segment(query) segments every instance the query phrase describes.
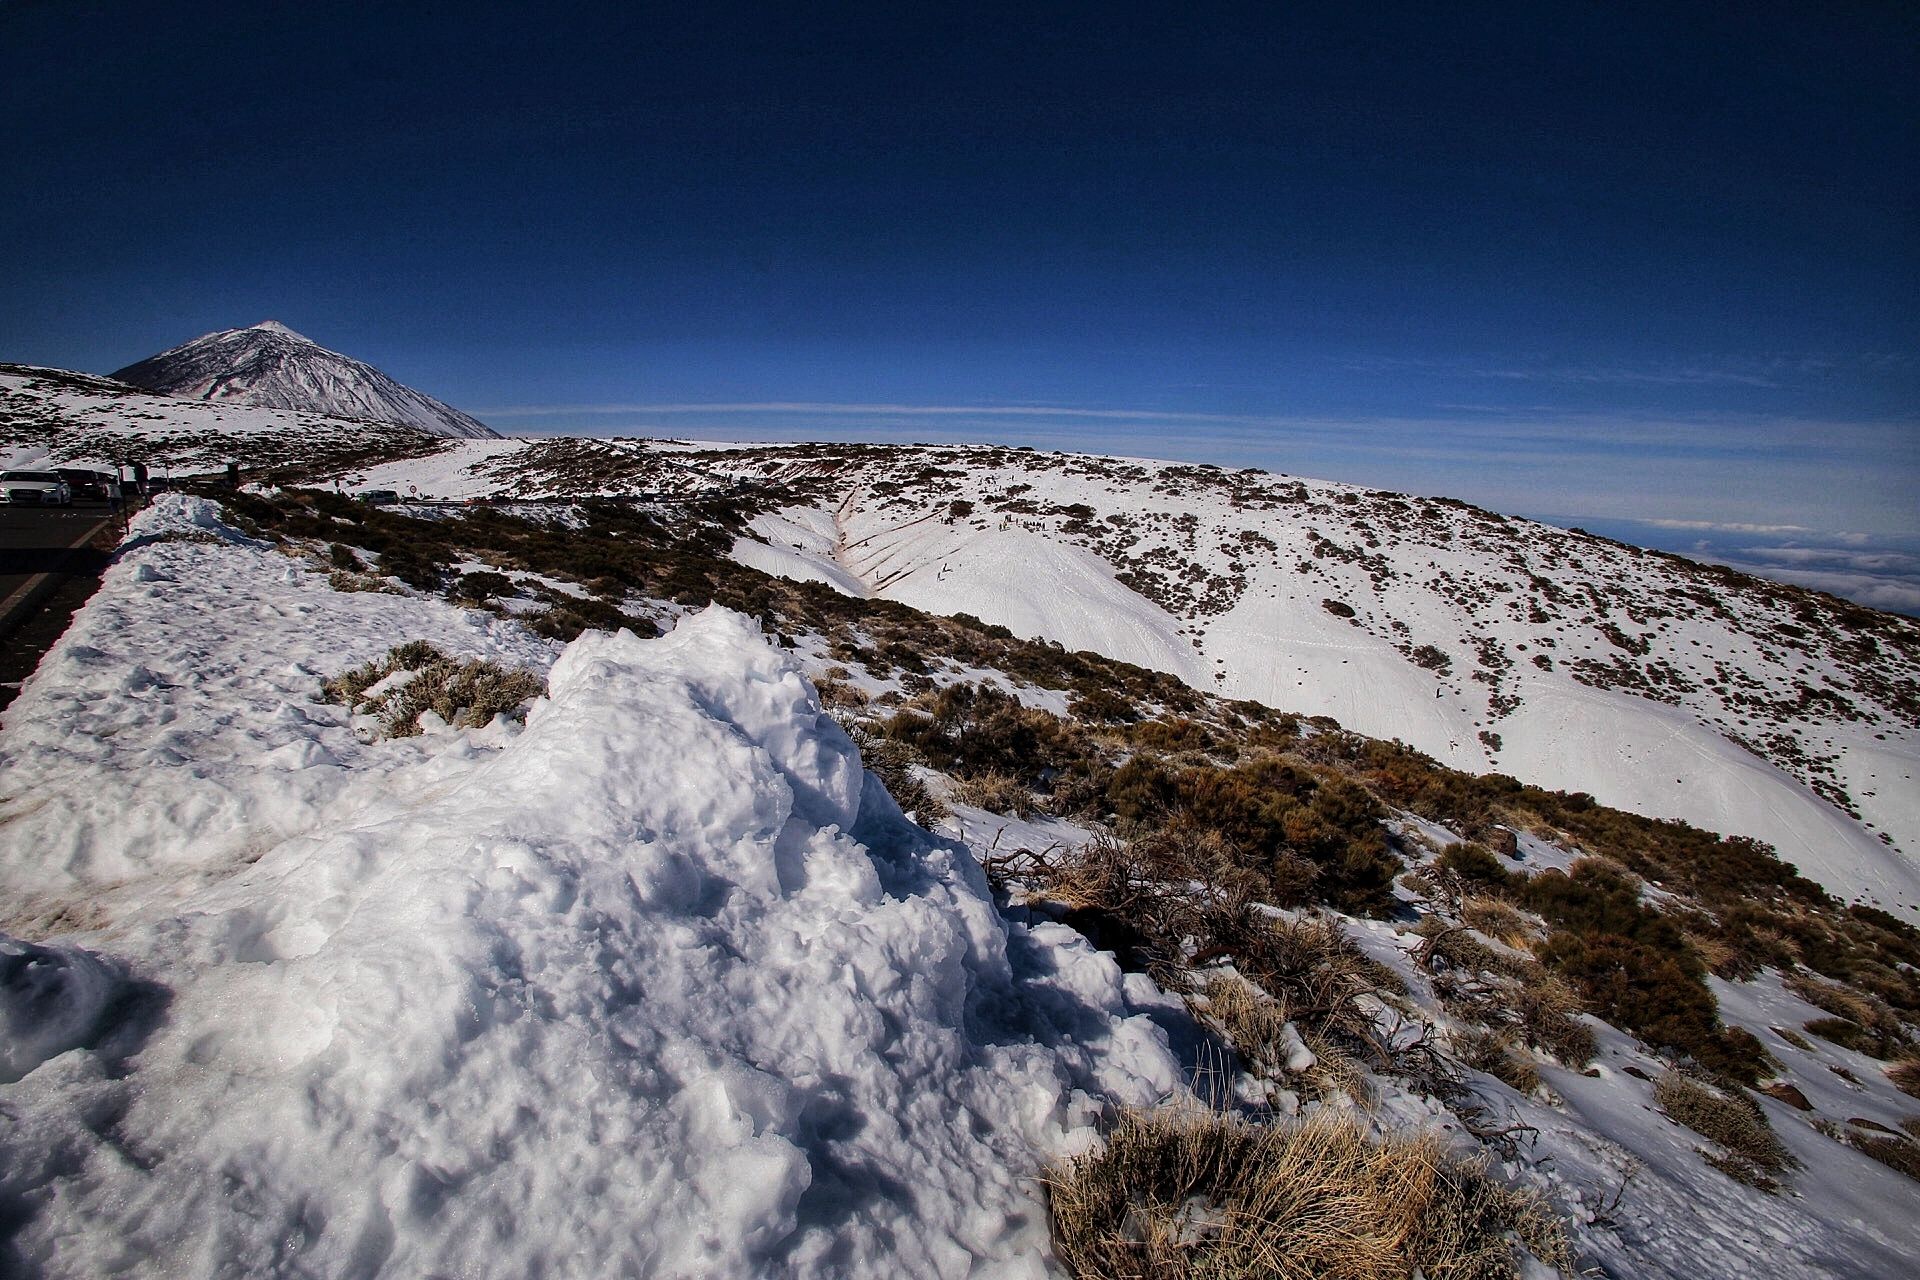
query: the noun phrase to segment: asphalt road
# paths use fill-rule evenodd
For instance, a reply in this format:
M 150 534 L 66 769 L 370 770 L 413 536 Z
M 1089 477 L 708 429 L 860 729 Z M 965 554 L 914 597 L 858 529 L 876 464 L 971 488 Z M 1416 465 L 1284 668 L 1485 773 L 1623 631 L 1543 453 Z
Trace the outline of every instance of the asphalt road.
M 37 574 L 67 570 L 79 556 L 73 550 L 76 544 L 88 541 L 110 516 L 106 503 L 77 501 L 70 507 L 35 508 L 0 504 L 0 602 L 10 598 Z
M 0 709 L 10 703 L 20 684 L 67 625 L 74 611 L 90 596 L 109 558 L 119 530 L 119 519 L 102 503 L 78 503 L 68 508 L 31 508 L 0 505 Z

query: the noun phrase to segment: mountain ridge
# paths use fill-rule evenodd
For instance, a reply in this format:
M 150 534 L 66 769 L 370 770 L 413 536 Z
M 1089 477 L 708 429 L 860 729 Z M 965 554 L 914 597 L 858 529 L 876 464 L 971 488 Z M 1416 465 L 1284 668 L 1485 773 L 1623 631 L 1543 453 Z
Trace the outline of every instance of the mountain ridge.
M 397 423 L 451 438 L 495 438 L 498 434 L 478 420 L 396 380 L 367 363 L 319 345 L 278 321 L 268 320 L 252 326 L 209 333 L 115 371 L 110 378 L 138 388 L 183 398 L 306 411 L 331 416 Z

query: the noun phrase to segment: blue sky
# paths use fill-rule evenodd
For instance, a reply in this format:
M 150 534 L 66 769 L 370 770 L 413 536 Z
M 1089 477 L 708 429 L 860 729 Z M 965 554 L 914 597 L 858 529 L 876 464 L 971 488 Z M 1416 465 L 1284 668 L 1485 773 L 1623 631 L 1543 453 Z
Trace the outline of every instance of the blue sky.
M 1903 5 L 1675 4 L 1035 6 L 214 5 L 0 3 L 0 104 L 10 125 L 0 197 L 0 358 L 107 371 L 199 333 L 274 317 L 509 430 L 999 440 L 1213 460 L 1462 496 L 1507 511 L 1601 519 L 1796 527 L 1840 547 L 1920 536 L 1920 102 L 1913 75 L 1920 17 Z

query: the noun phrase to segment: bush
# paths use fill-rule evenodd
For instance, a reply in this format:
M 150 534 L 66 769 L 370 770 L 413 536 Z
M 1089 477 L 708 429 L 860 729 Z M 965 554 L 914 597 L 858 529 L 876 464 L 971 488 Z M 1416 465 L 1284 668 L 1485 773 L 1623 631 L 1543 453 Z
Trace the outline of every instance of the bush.
M 505 575 L 497 572 L 483 570 L 464 573 L 455 581 L 454 594 L 457 598 L 478 603 L 484 603 L 497 597 L 517 595 L 514 583 Z
M 999 814 L 1014 816 L 1023 819 L 1030 817 L 1038 810 L 1034 794 L 1016 779 L 1000 772 L 991 772 L 963 780 L 952 794 L 955 801 Z
M 1891 1064 L 1886 1069 L 1886 1074 L 1895 1087 L 1907 1095 L 1920 1098 L 1920 1058 L 1903 1058 Z
M 1727 1157 L 1712 1163 L 1734 1177 L 1768 1191 L 1775 1188 L 1769 1175 L 1782 1173 L 1798 1163 L 1781 1143 L 1758 1104 L 1742 1092 L 1715 1088 L 1675 1072 L 1666 1072 L 1654 1085 L 1654 1099 L 1672 1119 L 1724 1148 Z
M 429 710 L 454 727 L 482 727 L 499 714 L 516 714 L 526 703 L 544 691 L 544 680 L 530 672 L 510 670 L 484 660 L 455 661 L 423 641 L 415 641 L 393 648 L 385 658 L 354 669 L 325 683 L 323 690 L 328 699 L 344 704 L 352 711 L 378 717 L 386 737 L 414 736 L 420 733 L 419 715 Z M 409 677 L 370 698 L 365 695 L 371 687 L 400 672 Z
M 1433 1136 L 1396 1136 L 1372 1143 L 1353 1120 L 1326 1110 L 1299 1123 L 1261 1125 L 1194 1107 L 1124 1112 L 1099 1151 L 1055 1167 L 1045 1179 L 1055 1255 L 1072 1275 L 1085 1278 L 1288 1277 L 1322 1280 L 1398 1280 L 1417 1271 L 1433 1276 L 1516 1277 L 1522 1273 L 1516 1239 L 1551 1266 L 1571 1264 L 1563 1229 L 1536 1198 L 1500 1187 L 1479 1166 L 1455 1162 Z

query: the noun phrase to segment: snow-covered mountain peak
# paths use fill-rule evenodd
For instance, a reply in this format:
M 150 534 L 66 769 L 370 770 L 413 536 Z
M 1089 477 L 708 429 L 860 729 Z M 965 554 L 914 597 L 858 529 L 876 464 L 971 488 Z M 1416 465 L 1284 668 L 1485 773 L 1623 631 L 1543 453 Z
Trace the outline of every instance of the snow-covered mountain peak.
M 312 340 L 294 330 L 277 320 L 269 319 L 250 327 L 252 331 L 274 334 L 301 342 L 312 343 Z
M 250 326 L 208 334 L 117 371 L 113 377 L 138 387 L 177 397 L 307 411 L 330 416 L 403 424 L 442 437 L 492 438 L 497 434 L 476 419 L 399 382 L 371 365 L 319 345 L 275 319 Z

